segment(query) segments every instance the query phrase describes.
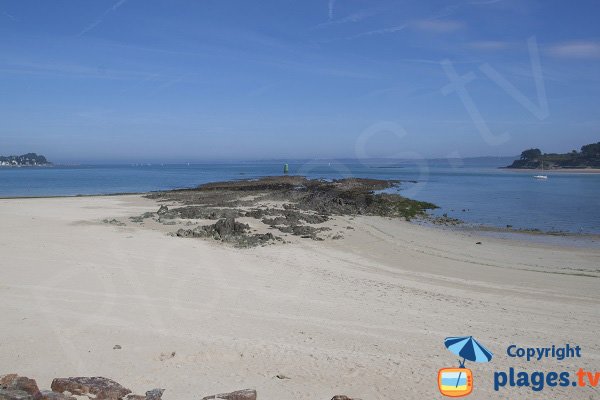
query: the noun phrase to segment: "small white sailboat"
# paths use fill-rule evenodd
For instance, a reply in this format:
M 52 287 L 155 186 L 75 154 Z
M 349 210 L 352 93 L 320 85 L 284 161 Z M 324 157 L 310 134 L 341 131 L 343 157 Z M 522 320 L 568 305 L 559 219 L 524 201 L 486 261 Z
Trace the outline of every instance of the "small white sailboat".
M 549 176 L 542 174 L 539 175 L 534 175 L 533 177 L 534 179 L 543 180 L 547 180 Z M 544 170 L 544 163 L 542 158 L 542 173 Z

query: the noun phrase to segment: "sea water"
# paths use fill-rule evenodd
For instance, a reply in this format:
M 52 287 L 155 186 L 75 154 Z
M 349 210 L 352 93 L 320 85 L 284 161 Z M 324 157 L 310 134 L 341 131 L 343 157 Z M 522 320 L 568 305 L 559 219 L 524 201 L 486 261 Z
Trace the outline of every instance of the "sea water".
M 0 197 L 61 196 L 142 192 L 190 187 L 209 182 L 283 174 L 283 164 L 288 163 L 290 174 L 304 175 L 311 178 L 337 179 L 349 176 L 400 180 L 399 193 L 411 198 L 431 202 L 439 206 L 433 213 L 458 218 L 466 222 L 504 228 L 510 226 L 516 229 L 534 229 L 580 233 L 600 233 L 600 174 L 569 174 L 547 171 L 548 180 L 536 180 L 533 171 L 517 171 L 498 168 L 511 163 L 512 159 L 500 158 L 483 158 L 479 159 L 423 160 L 410 161 L 372 160 L 366 161 L 348 160 L 288 161 L 183 164 L 95 165 L 7 168 L 0 168 Z

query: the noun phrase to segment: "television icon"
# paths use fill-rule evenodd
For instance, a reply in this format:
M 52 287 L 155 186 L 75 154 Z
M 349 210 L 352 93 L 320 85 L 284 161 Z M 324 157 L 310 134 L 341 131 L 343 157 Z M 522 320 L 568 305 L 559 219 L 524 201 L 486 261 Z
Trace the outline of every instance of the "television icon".
M 444 368 L 439 370 L 438 377 L 438 386 L 442 395 L 450 397 L 460 397 L 468 395 L 473 391 L 473 380 L 472 371 L 467 368 Z

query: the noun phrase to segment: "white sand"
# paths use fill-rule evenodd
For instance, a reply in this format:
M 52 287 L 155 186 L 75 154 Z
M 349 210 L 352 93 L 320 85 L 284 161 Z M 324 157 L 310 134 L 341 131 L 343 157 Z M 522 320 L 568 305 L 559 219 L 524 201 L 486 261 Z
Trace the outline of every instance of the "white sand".
M 456 357 L 442 346 L 445 336 L 474 335 L 496 355 L 489 364 L 466 363 L 474 372 L 475 392 L 470 398 L 534 398 L 530 389 L 515 388 L 492 391 L 492 373 L 511 366 L 529 371 L 575 371 L 580 367 L 600 371 L 600 249 L 564 248 L 442 231 L 384 218 L 342 218 L 334 223 L 346 231 L 344 240 L 318 242 L 306 239 L 290 244 L 242 250 L 203 240 L 171 237 L 159 231 L 130 224 L 124 228 L 102 223 L 103 218 L 124 217 L 158 209 L 154 202 L 134 196 L 0 200 L 0 374 L 14 372 L 37 379 L 39 386 L 48 388 L 53 377 L 105 375 L 140 393 L 155 387 L 167 388 L 164 399 L 189 399 L 235 389 L 256 388 L 260 399 L 329 399 L 336 393 L 364 399 L 438 399 L 437 370 L 457 365 Z M 583 358 L 577 360 L 528 362 L 508 358 L 504 350 L 513 343 L 525 346 L 581 345 Z M 546 389 L 535 398 L 598 398 L 599 388 L 570 388 Z M 274 378 L 279 373 L 291 379 Z

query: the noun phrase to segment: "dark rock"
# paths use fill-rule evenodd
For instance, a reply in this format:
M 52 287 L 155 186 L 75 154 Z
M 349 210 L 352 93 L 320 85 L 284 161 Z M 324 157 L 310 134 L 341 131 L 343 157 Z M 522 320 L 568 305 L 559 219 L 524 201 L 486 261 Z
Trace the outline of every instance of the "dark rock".
M 218 240 L 224 240 L 231 236 L 238 236 L 243 234 L 251 228 L 247 224 L 239 223 L 233 218 L 224 218 L 226 219 L 221 219 L 214 224 L 195 228 L 192 230 L 179 229 L 176 234 L 181 237 L 212 237 Z
M 287 218 L 280 216 L 278 216 L 274 218 L 263 218 L 262 221 L 265 224 L 270 226 L 283 225 L 290 225 L 290 223 Z
M 24 377 L 19 376 L 16 374 L 9 374 L 7 375 L 0 376 L 0 388 L 5 389 L 12 390 L 23 391 L 27 393 L 32 396 L 35 396 L 39 395 L 39 389 L 35 380 Z
M 481 245 L 483 243 L 479 241 L 480 242 L 476 242 L 477 245 Z
M 135 222 L 140 223 L 144 221 L 144 219 L 151 218 L 155 215 L 153 212 L 146 212 L 139 216 L 130 217 L 129 219 L 133 222 Z
M 176 352 L 174 351 L 170 353 L 161 353 L 159 357 L 160 361 L 163 361 L 174 358 L 176 356 Z
M 117 226 L 125 226 L 126 224 L 113 218 L 114 219 L 108 220 L 110 219 L 104 219 L 103 222 L 109 224 Z
M 176 232 L 176 236 L 181 237 L 188 237 L 211 238 L 225 242 L 231 243 L 238 247 L 246 248 L 265 244 L 272 240 L 278 239 L 270 233 L 262 234 L 250 234 L 246 232 L 250 229 L 249 225 L 237 222 L 234 218 L 227 218 L 218 220 L 215 224 L 189 229 L 180 229 Z
M 126 388 L 125 388 L 118 383 L 110 379 L 102 377 L 71 377 L 69 378 L 55 378 L 52 382 L 51 387 L 53 391 L 61 393 L 67 391 L 75 395 L 94 395 L 95 399 L 118 400 L 122 399 L 132 391 Z
M 257 395 L 256 390 L 246 389 L 238 391 L 235 392 L 218 394 L 205 397 L 201 400 L 221 399 L 226 400 L 256 400 Z
M 34 398 L 32 395 L 22 390 L 10 389 L 0 389 L 0 400 L 33 400 Z
M 169 210 L 167 206 L 165 205 L 161 205 L 158 210 L 157 213 L 158 215 L 162 215 L 168 212 Z
M 8 374 L 0 376 L 0 388 L 7 388 L 7 385 L 11 385 L 12 383 L 18 376 L 17 374 Z
M 267 215 L 267 211 L 266 213 L 265 210 L 259 209 L 253 209 L 253 210 L 246 212 L 244 216 L 253 218 L 258 219 L 262 218 L 265 215 Z
M 78 400 L 74 397 L 65 395 L 66 394 L 50 391 L 45 390 L 40 393 L 40 397 L 37 397 L 36 400 Z
M 164 394 L 165 389 L 156 388 L 146 392 L 146 400 L 160 400 L 162 397 L 163 392 Z
M 181 237 L 193 237 L 194 235 L 194 231 L 191 229 L 182 229 L 182 228 L 178 230 L 177 229 L 176 236 Z
M 256 206 L 258 201 L 267 200 L 285 201 L 284 211 L 309 211 L 319 219 L 326 215 L 353 215 L 360 214 L 410 218 L 423 215 L 427 209 L 437 208 L 433 204 L 405 198 L 397 194 L 375 193 L 377 191 L 397 186 L 399 181 L 353 178 L 329 181 L 315 179 L 311 180 L 300 176 L 276 176 L 245 180 L 209 183 L 194 189 L 152 193 L 146 197 L 171 201 L 178 201 L 188 204 L 202 204 L 206 207 L 233 207 L 242 205 Z M 260 219 L 263 213 L 253 210 L 245 214 Z M 252 200 L 247 200 L 248 193 L 256 197 Z M 308 217 L 316 222 L 308 223 L 319 223 L 312 217 Z
M 214 228 L 216 232 L 218 232 L 221 237 L 228 235 L 239 234 L 243 233 L 250 227 L 246 224 L 238 223 L 234 218 L 229 218 L 221 219 L 214 224 Z
M 310 238 L 314 240 L 318 240 L 317 233 L 323 231 L 331 229 L 326 227 L 316 228 L 309 226 L 302 225 L 292 226 L 292 234 L 296 236 L 300 236 L 303 238 Z
M 358 399 L 354 399 L 344 395 L 336 395 L 330 400 L 360 400 Z
M 302 221 L 311 224 L 319 224 L 325 222 L 330 219 L 326 215 L 322 215 L 314 214 L 287 209 L 282 212 L 284 216 L 277 216 L 274 218 L 263 218 L 262 221 L 264 223 L 271 226 L 282 225 L 292 226 L 297 225 Z
M 234 221 L 239 216 L 252 217 L 279 231 L 314 240 L 324 240 L 317 234 L 330 228 L 310 225 L 325 223 L 334 215 L 373 215 L 389 217 L 402 217 L 408 220 L 415 217 L 427 217 L 426 210 L 436 208 L 433 204 L 405 198 L 397 194 L 378 193 L 378 191 L 398 186 L 399 181 L 352 178 L 329 181 L 298 176 L 281 176 L 225 182 L 208 183 L 197 188 L 153 193 L 145 196 L 149 198 L 182 203 L 184 207 L 170 209 L 166 214 L 177 213 L 181 218 L 194 219 L 217 219 L 216 224 L 190 229 L 181 229 L 176 232 L 175 236 L 208 238 L 231 243 L 238 247 L 249 247 L 266 244 L 271 238 L 267 236 L 258 236 L 250 234 L 248 225 Z M 437 223 L 456 225 L 460 221 L 446 217 Z M 283 202 L 282 208 L 270 207 L 264 204 L 265 201 Z M 249 212 L 238 207 L 250 207 Z M 282 238 L 274 237 L 276 241 Z
M 165 389 L 156 388 L 146 392 L 145 396 L 139 395 L 130 394 L 125 397 L 125 400 L 161 400 L 162 396 L 163 392 L 164 394 Z
M 203 219 L 216 220 L 224 218 L 234 218 L 240 216 L 240 211 L 233 209 L 211 208 L 203 206 L 195 206 L 191 205 L 191 206 L 182 207 L 174 209 L 169 212 L 181 218 L 188 219 Z
M 122 347 L 121 346 L 117 344 L 118 345 L 116 345 L 112 348 L 116 350 L 118 349 L 122 349 Z

